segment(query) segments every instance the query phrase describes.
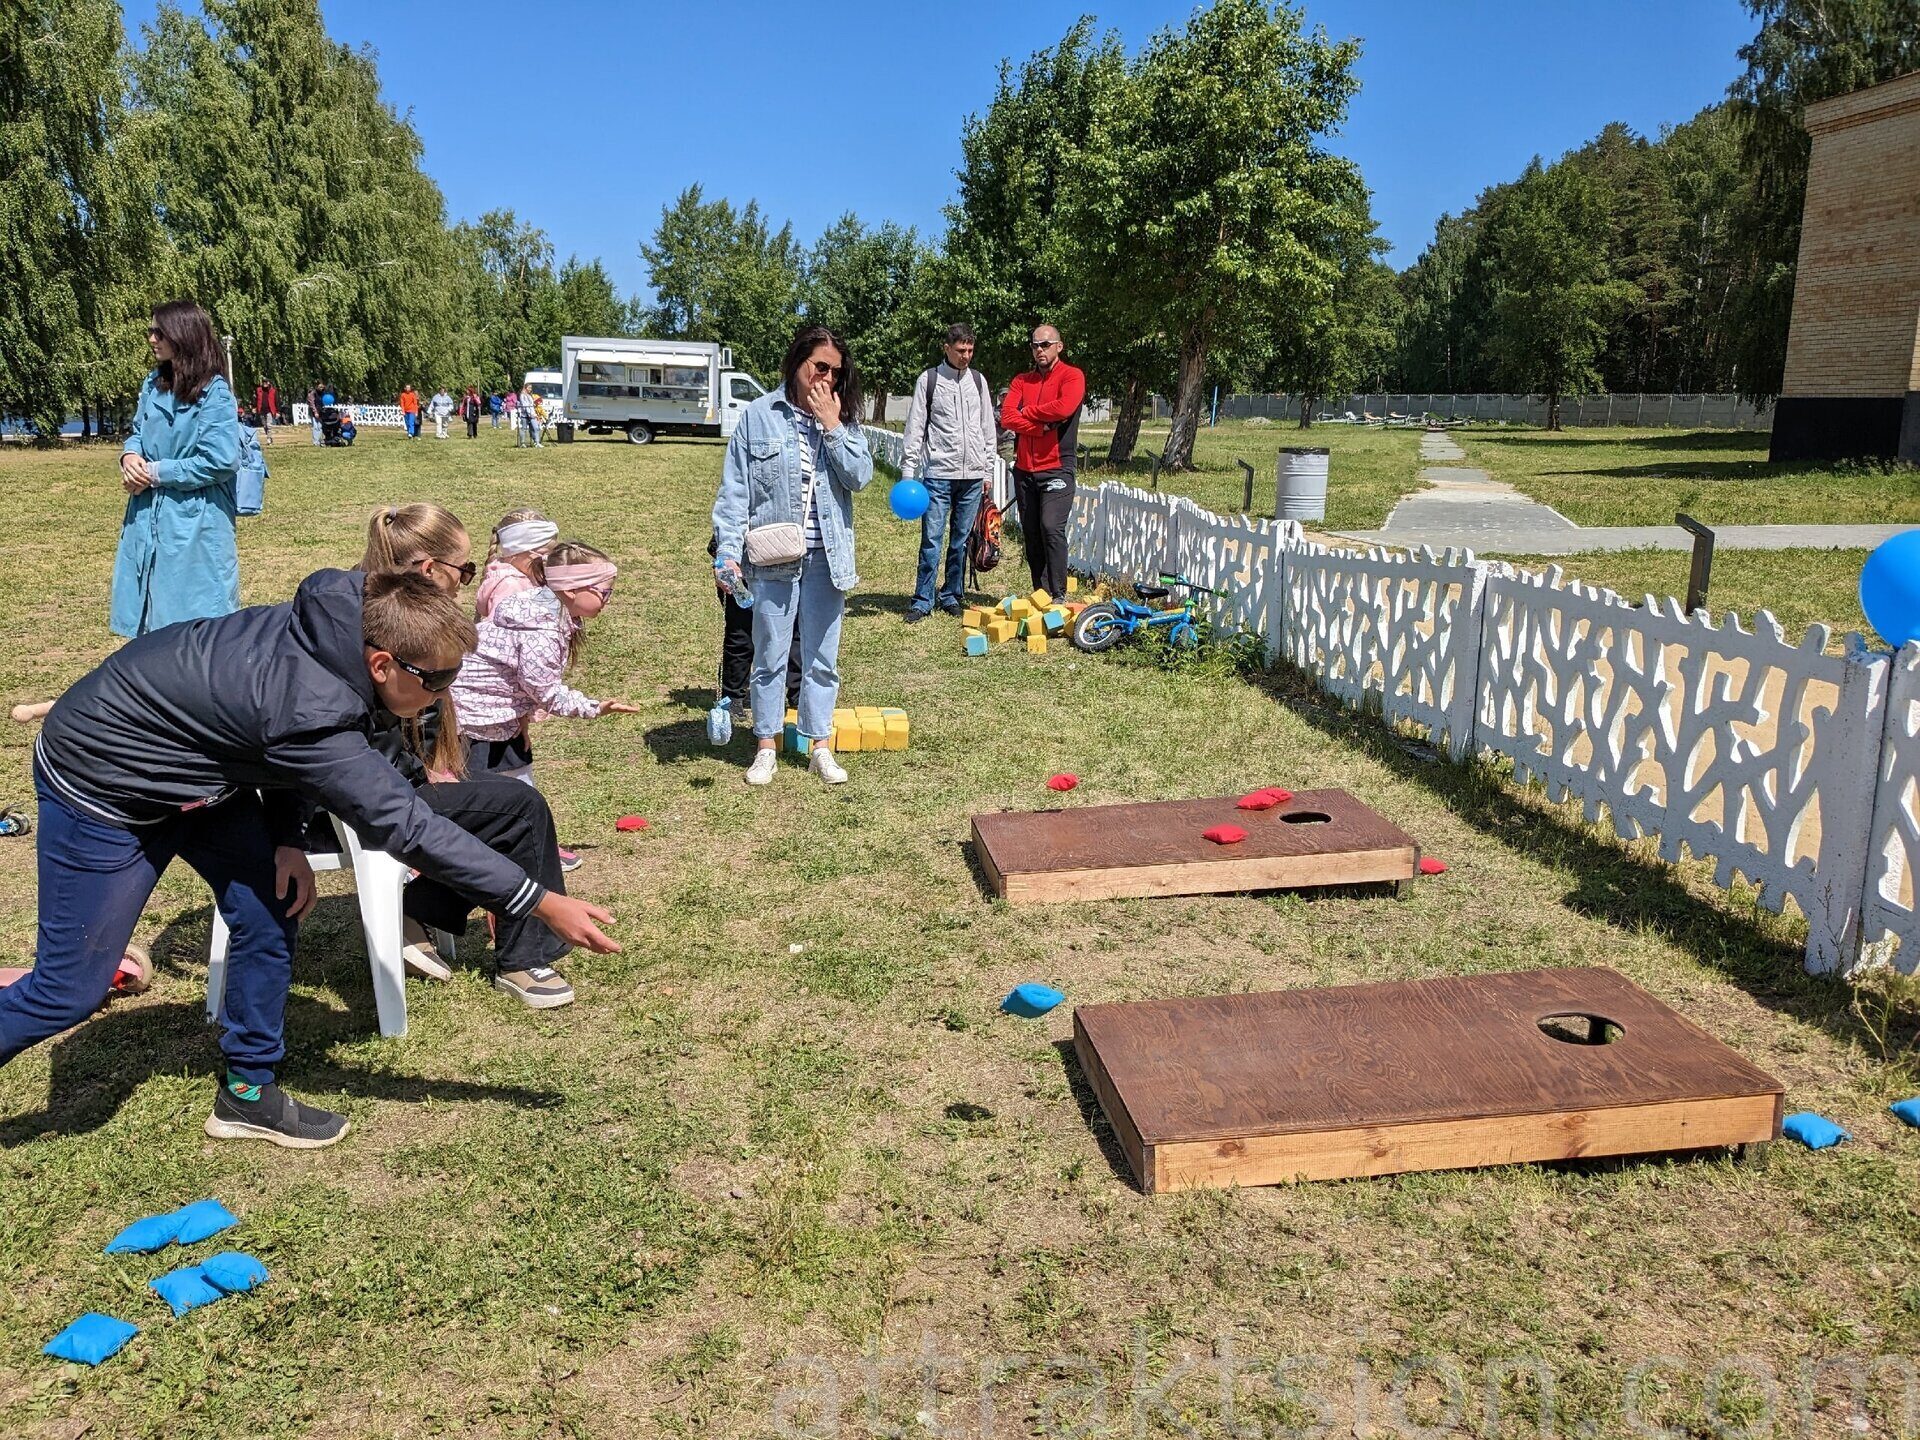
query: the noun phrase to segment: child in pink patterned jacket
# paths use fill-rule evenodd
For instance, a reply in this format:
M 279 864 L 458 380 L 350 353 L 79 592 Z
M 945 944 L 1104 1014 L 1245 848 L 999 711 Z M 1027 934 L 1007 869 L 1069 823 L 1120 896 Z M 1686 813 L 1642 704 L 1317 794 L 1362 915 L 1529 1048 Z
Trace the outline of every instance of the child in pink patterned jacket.
M 491 615 L 478 623 L 478 647 L 466 656 L 451 691 L 470 774 L 491 773 L 531 783 L 532 752 L 527 736 L 527 721 L 540 708 L 556 716 L 581 717 L 638 713 L 638 707 L 618 701 L 592 699 L 565 684 L 565 672 L 582 644 L 582 623 L 601 612 L 610 599 L 617 568 L 603 552 L 578 542 L 566 541 L 553 546 L 544 558 L 544 585 L 518 591 L 494 602 Z

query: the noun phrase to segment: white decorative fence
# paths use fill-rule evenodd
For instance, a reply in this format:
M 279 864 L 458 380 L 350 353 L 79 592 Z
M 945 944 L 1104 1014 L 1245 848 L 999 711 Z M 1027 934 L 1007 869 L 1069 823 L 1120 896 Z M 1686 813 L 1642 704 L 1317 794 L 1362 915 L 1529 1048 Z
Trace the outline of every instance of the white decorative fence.
M 863 425 L 863 431 L 868 439 L 873 457 L 898 472 L 903 468 L 904 454 L 904 438 L 901 432 L 872 425 Z M 997 454 L 993 460 L 992 493 L 994 504 L 1005 510 L 1012 504 L 1012 483 L 1010 467 Z
M 1795 644 L 1767 611 L 1749 628 L 1649 596 L 1639 605 L 1564 576 L 1475 560 L 1469 551 L 1340 553 L 1305 543 L 1297 523 L 1216 517 L 1189 500 L 1110 483 L 1080 490 L 1068 532 L 1070 565 L 1083 572 L 1147 581 L 1168 570 L 1225 593 L 1209 604 L 1218 628 L 1266 635 L 1268 656 L 1300 668 L 1340 700 L 1422 728 L 1455 761 L 1490 753 L 1510 757 L 1520 782 L 1540 781 L 1553 801 L 1579 799 L 1590 823 L 1605 815 L 1622 838 L 1656 837 L 1664 859 L 1712 858 L 1720 886 L 1741 874 L 1775 912 L 1790 898 L 1808 920 L 1807 969 L 1851 975 L 1884 959 L 1910 974 L 1920 967 L 1920 645 L 1892 656 L 1848 635 L 1844 654 L 1828 654 L 1829 629 L 1815 625 Z
M 377 427 L 402 428 L 404 424 L 402 412 L 397 405 L 376 405 L 347 402 L 340 407 L 350 411 L 357 427 Z M 292 423 L 296 425 L 308 425 L 312 424 L 308 406 L 303 402 L 297 402 L 291 407 Z M 424 402 L 421 419 L 426 423 Z

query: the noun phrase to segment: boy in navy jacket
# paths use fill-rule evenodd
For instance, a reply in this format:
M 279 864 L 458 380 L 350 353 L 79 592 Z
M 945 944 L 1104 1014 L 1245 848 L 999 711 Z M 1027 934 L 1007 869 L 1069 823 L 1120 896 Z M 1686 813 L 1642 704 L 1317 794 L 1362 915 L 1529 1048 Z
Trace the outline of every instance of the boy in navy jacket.
M 326 808 L 376 847 L 508 918 L 536 917 L 565 942 L 605 953 L 619 949 L 599 928 L 609 914 L 548 887 L 431 809 L 370 742 L 387 715 L 415 718 L 450 685 L 475 637 L 459 602 L 419 574 L 374 576 L 332 571 L 309 576 L 294 601 L 171 626 L 132 641 L 60 698 L 35 744 L 40 919 L 35 967 L 0 993 L 0 1062 L 88 1017 L 105 996 L 120 956 L 160 875 L 177 855 L 208 880 L 231 934 L 222 1041 L 227 1071 L 204 1129 L 214 1138 L 260 1138 L 292 1148 L 318 1148 L 345 1135 L 346 1118 L 295 1101 L 274 1084 L 298 918 L 314 903 L 313 877 L 299 840 L 315 805 Z

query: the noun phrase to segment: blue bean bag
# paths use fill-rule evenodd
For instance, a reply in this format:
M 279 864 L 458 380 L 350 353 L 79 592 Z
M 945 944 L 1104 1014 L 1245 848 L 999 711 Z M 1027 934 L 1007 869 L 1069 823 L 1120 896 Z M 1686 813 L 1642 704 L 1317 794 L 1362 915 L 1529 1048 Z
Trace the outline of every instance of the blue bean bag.
M 95 1312 L 89 1312 L 78 1318 L 42 1347 L 45 1354 L 87 1365 L 97 1365 L 119 1351 L 138 1331 L 137 1327 L 127 1322 Z
M 1811 1112 L 1799 1112 L 1786 1118 L 1782 1125 L 1783 1134 L 1798 1141 L 1812 1150 L 1824 1149 L 1851 1138 L 1850 1133 L 1827 1119 Z
M 268 1273 L 263 1264 L 250 1254 L 229 1251 L 211 1257 L 202 1263 L 199 1269 L 204 1278 L 223 1292 L 230 1294 L 247 1292 L 266 1281 Z
M 149 1253 L 172 1243 L 178 1236 L 182 1223 L 182 1212 L 176 1211 L 142 1218 L 126 1226 L 108 1242 L 104 1251 L 109 1254 L 128 1253 Z
M 1062 993 L 1050 987 L 1030 981 L 1018 986 L 1006 996 L 1000 1008 L 1005 1012 L 1023 1018 L 1038 1018 L 1060 1004 L 1065 998 Z
M 1920 1096 L 1892 1103 L 1889 1108 L 1894 1115 L 1910 1126 L 1920 1127 Z
M 238 1224 L 238 1219 L 218 1200 L 212 1198 L 192 1203 L 176 1212 L 182 1222 L 176 1238 L 178 1244 L 185 1246 L 197 1243 Z
M 168 1303 L 176 1319 L 194 1309 L 221 1299 L 224 1292 L 208 1281 L 197 1265 L 179 1269 L 150 1281 L 150 1288 Z

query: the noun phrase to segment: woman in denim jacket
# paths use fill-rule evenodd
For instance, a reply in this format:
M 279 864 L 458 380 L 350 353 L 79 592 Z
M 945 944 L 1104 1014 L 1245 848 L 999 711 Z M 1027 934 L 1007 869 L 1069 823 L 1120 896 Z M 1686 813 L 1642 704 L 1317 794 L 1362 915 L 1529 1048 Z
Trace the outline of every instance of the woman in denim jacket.
M 797 331 L 783 365 L 783 384 L 756 400 L 743 412 L 726 451 L 722 480 L 713 511 L 716 579 L 731 592 L 744 577 L 753 596 L 754 662 L 750 691 L 757 750 L 745 778 L 753 786 L 773 780 L 783 722 L 787 661 L 797 630 L 802 673 L 796 728 L 811 741 L 810 769 L 828 784 L 842 784 L 848 776 L 831 752 L 832 718 L 838 695 L 837 651 L 846 595 L 857 583 L 851 497 L 872 480 L 871 452 L 858 421 L 859 386 L 846 345 L 826 326 L 809 325 Z M 747 531 L 779 523 L 799 524 L 804 534 L 805 558 L 783 565 L 755 565 L 743 561 Z M 801 507 L 808 473 L 812 476 L 811 503 Z

